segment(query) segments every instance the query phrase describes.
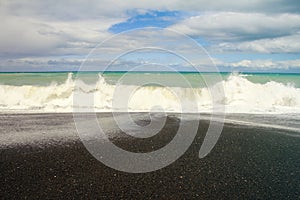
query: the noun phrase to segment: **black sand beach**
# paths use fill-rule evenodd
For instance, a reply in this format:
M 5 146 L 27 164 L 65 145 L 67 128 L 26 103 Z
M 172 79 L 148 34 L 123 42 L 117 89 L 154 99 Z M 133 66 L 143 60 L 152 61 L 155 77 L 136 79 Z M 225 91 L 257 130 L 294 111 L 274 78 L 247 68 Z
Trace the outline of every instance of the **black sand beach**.
M 0 199 L 7 199 L 159 199 L 300 199 L 300 137 L 292 137 L 286 130 L 229 124 L 225 124 L 222 134 L 216 146 L 208 156 L 202 159 L 198 158 L 199 150 L 208 126 L 208 122 L 204 120 L 200 122 L 199 131 L 193 143 L 185 154 L 170 166 L 157 171 L 141 174 L 133 174 L 117 171 L 106 166 L 94 158 L 85 148 L 76 134 L 73 118 L 71 114 L 1 114 L 0 139 L 1 143 L 0 170 Z M 160 148 L 171 140 L 178 126 L 178 121 L 174 118 L 168 118 L 165 128 L 157 135 L 148 139 L 134 139 L 123 135 L 113 138 L 114 143 L 123 148 L 137 152 L 145 152 Z M 147 123 L 147 121 L 142 121 L 138 123 Z

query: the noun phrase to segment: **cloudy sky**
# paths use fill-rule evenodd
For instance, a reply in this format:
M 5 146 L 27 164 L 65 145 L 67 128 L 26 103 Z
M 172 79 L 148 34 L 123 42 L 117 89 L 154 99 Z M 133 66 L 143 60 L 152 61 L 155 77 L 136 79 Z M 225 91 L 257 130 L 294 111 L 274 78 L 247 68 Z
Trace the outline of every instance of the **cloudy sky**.
M 0 0 L 0 71 L 40 71 L 77 70 L 94 48 L 99 47 L 100 51 L 88 58 L 89 63 L 99 70 L 118 54 L 142 47 L 152 47 L 156 44 L 176 50 L 180 49 L 186 52 L 189 47 L 182 35 L 186 35 L 194 40 L 205 49 L 217 67 L 222 71 L 281 72 L 291 73 L 295 72 L 300 73 L 300 1 L 296 0 L 241 0 L 237 1 L 229 0 L 212 1 L 196 0 L 188 0 L 184 1 L 176 0 L 154 1 L 128 0 L 124 1 L 108 0 L 62 0 L 47 1 L 37 0 L 26 1 L 20 0 Z M 113 69 L 118 70 L 127 70 L 129 66 L 153 62 L 173 66 L 180 70 L 189 70 L 190 68 L 178 60 L 156 51 L 149 53 L 149 51 L 136 53 L 120 58 Z M 162 31 L 171 31 L 178 32 L 180 36 L 167 39 L 166 34 L 161 33 L 154 35 L 141 28 L 158 27 Z M 210 63 L 201 58 L 204 56 L 195 54 L 193 58 L 193 64 L 210 72 Z M 138 29 L 137 31 L 129 32 L 133 29 Z

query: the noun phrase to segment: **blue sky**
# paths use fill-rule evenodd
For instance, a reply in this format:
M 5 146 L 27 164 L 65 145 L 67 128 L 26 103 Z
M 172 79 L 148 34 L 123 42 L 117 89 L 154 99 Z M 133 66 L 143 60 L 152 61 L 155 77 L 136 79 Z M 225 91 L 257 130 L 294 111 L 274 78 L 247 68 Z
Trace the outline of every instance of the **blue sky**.
M 134 29 L 148 27 L 156 27 L 165 28 L 169 26 L 174 24 L 180 20 L 183 19 L 185 14 L 179 11 L 164 11 L 152 10 L 148 10 L 148 11 L 141 13 L 134 11 L 127 12 L 132 16 L 130 18 L 123 22 L 115 24 L 112 25 L 108 30 L 113 33 L 118 33 L 129 30 Z
M 287 72 L 300 73 L 300 2 L 295 0 L 254 1 L 250 2 L 246 0 L 235 1 L 209 2 L 202 0 L 179 1 L 175 0 L 157 2 L 132 0 L 126 1 L 91 0 L 88 4 L 84 1 L 47 1 L 35 0 L 28 2 L 17 0 L 4 0 L 1 5 L 0 12 L 1 27 L 0 40 L 0 71 L 56 71 L 77 70 L 92 50 L 96 47 L 101 48 L 97 54 L 88 57 L 93 69 L 103 70 L 105 65 L 119 53 L 129 51 L 142 46 L 167 46 L 171 49 L 182 51 L 187 45 L 181 37 L 163 37 L 170 29 L 191 38 L 204 48 L 217 66 L 222 71 Z M 115 70 L 124 70 L 130 65 L 135 66 L 143 63 L 160 62 L 164 65 L 176 66 L 180 70 L 189 70 L 184 63 L 174 59 L 167 60 L 168 56 L 162 53 L 151 53 L 136 52 L 119 59 Z M 200 55 L 193 55 L 193 63 L 206 71 L 210 71 L 210 63 L 204 62 Z M 142 28 L 157 27 L 163 30 L 155 36 Z M 102 42 L 107 41 L 104 46 L 98 45 Z M 138 28 L 138 31 L 131 31 Z

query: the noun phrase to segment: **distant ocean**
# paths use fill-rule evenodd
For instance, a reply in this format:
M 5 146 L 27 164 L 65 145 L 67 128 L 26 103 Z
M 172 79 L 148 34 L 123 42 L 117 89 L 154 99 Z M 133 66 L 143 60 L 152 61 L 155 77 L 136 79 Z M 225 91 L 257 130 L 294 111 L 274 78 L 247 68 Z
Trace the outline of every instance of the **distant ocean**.
M 188 112 L 210 112 L 212 106 L 210 93 L 205 84 L 203 76 L 208 76 L 213 77 L 218 75 L 213 73 L 180 73 L 184 79 L 188 81 L 191 87 L 182 86 L 177 73 L 159 72 L 132 72 L 126 74 L 126 80 L 122 82 L 122 77 L 126 72 L 82 72 L 78 73 L 62 72 L 56 72 L 54 73 L 0 73 L 0 112 L 10 113 L 37 112 L 72 112 L 74 108 L 73 101 L 73 92 L 75 87 L 79 87 L 80 91 L 87 93 L 94 93 L 94 110 L 100 112 L 107 112 L 111 111 L 112 100 L 115 90 L 116 84 L 120 84 L 123 91 L 129 90 L 133 85 L 139 84 L 139 80 L 150 80 L 154 83 L 162 79 L 168 80 L 167 85 L 160 85 L 150 84 L 139 87 L 134 93 L 128 103 L 129 111 L 136 112 L 147 112 L 154 106 L 158 105 L 163 108 L 166 112 L 181 112 L 180 102 L 185 101 L 189 101 L 197 104 L 199 110 L 185 110 Z M 275 74 L 245 73 L 241 74 L 233 73 L 221 73 L 222 81 L 216 85 L 220 84 L 224 87 L 225 97 L 219 100 L 225 105 L 226 113 L 262 113 L 277 114 L 300 113 L 300 74 Z M 75 84 L 75 78 L 83 84 L 79 86 Z

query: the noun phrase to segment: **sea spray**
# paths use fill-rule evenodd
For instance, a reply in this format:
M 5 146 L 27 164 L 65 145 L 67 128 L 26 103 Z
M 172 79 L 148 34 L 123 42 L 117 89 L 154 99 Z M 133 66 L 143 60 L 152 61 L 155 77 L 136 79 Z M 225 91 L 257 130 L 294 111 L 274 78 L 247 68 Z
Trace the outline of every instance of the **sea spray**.
M 29 85 L 30 84 L 19 86 L 4 84 L 0 84 L 0 112 L 73 112 L 75 106 L 79 107 L 82 105 L 73 105 L 73 98 L 74 91 L 93 95 L 93 105 L 92 110 L 98 112 L 122 111 L 124 108 L 112 108 L 114 93 L 117 86 L 106 81 L 104 77 L 100 74 L 96 82 L 92 84 L 79 79 L 74 80 L 72 73 L 69 73 L 67 78 L 64 83 L 52 83 L 47 86 Z M 244 75 L 238 74 L 231 74 L 226 79 L 218 83 L 213 87 L 223 87 L 225 92 L 225 97 L 217 101 L 224 104 L 227 113 L 300 113 L 300 89 L 291 84 L 284 84 L 279 82 L 271 81 L 264 83 L 255 83 L 248 80 Z M 135 90 L 128 102 L 128 111 L 135 112 L 147 112 L 158 106 L 166 112 L 182 112 L 181 105 L 183 101 L 197 104 L 199 110 L 185 109 L 184 112 L 211 112 L 212 106 L 211 96 L 207 87 L 198 87 L 186 88 L 175 86 L 165 86 L 147 85 L 142 86 Z M 131 91 L 133 84 L 118 85 L 124 92 Z

